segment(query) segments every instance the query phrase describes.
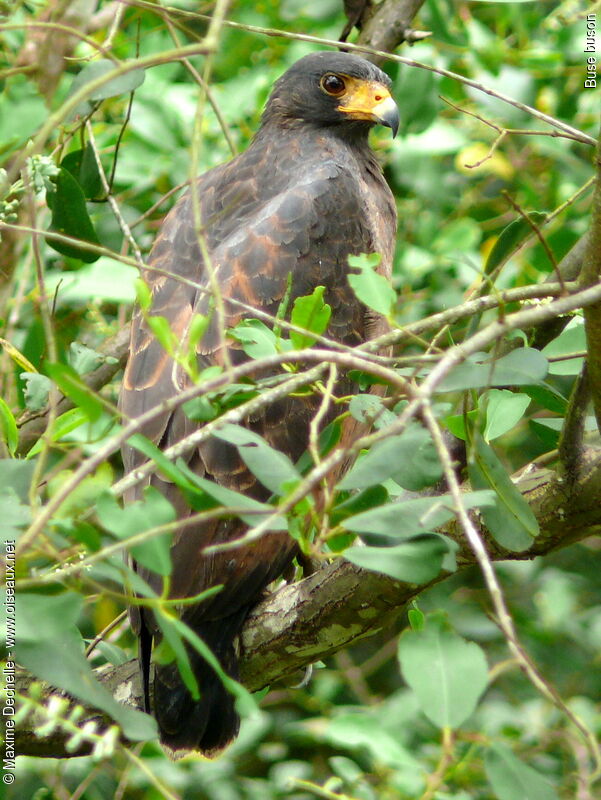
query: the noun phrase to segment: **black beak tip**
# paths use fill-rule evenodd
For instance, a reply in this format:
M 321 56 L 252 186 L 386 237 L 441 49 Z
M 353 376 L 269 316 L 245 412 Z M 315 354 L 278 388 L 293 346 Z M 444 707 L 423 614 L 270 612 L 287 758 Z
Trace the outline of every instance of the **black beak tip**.
M 398 108 L 395 106 L 388 109 L 380 116 L 380 122 L 391 129 L 393 138 L 395 138 L 398 132 L 400 124 L 400 118 Z

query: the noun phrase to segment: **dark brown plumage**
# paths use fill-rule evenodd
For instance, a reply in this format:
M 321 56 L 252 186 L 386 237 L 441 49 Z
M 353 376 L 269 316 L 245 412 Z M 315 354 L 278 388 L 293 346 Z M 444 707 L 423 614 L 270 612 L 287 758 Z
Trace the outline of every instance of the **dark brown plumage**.
M 369 128 L 378 123 L 397 129 L 398 113 L 389 93 L 390 80 L 368 61 L 348 54 L 322 52 L 303 57 L 276 82 L 262 118 L 261 127 L 246 152 L 200 177 L 196 184 L 207 249 L 223 300 L 228 328 L 247 315 L 229 301 L 237 300 L 275 315 L 291 274 L 293 298 L 310 294 L 317 285 L 324 285 L 332 313 L 327 336 L 353 346 L 378 333 L 382 322 L 356 299 L 346 279 L 348 254 L 381 252 L 381 272 L 389 275 L 396 227 L 395 204 L 367 141 Z M 224 584 L 223 590 L 205 603 L 183 607 L 182 618 L 211 647 L 229 674 L 238 675 L 234 643 L 250 608 L 258 601 L 265 586 L 281 574 L 295 554 L 295 544 L 287 534 L 269 534 L 253 546 L 207 556 L 202 551 L 208 544 L 239 538 L 246 528 L 241 521 L 224 520 L 185 528 L 172 539 L 171 597 L 190 597 L 213 585 Z M 239 723 L 231 698 L 214 672 L 196 652 L 188 653 L 203 696 L 195 703 L 184 686 L 175 663 L 155 667 L 154 708 L 162 741 L 173 749 L 188 748 L 210 753 L 226 745 L 237 733 Z M 188 379 L 149 332 L 140 312 L 135 312 L 132 325 L 131 354 L 123 382 L 120 406 L 127 417 L 138 416 L 188 385 Z M 210 287 L 195 229 L 192 197 L 188 192 L 165 219 L 150 255 L 149 265 Z M 244 423 L 295 462 L 307 447 L 309 422 L 317 406 L 311 398 L 286 398 Z M 243 465 L 235 448 L 213 438 L 188 457 L 189 467 L 199 474 L 264 501 L 270 494 Z M 208 313 L 210 292 L 200 291 L 162 273 L 147 271 L 145 278 L 153 293 L 152 313 L 165 316 L 182 340 L 194 313 Z M 164 449 L 188 434 L 197 426 L 179 409 L 147 424 L 142 433 Z M 134 629 L 141 640 L 141 668 L 147 686 L 151 644 L 161 639 L 152 612 L 135 607 L 130 613 Z M 224 363 L 216 313 L 198 348 L 199 365 Z M 181 519 L 191 513 L 176 487 L 155 475 L 150 480 L 174 505 Z M 144 458 L 127 446 L 122 453 L 126 470 L 134 469 Z M 137 564 L 136 570 L 160 593 L 161 578 Z M 232 340 L 226 344 L 232 361 L 237 364 L 246 357 Z M 345 395 L 352 387 L 345 378 L 338 389 Z M 136 487 L 128 499 L 139 497 L 143 487 Z

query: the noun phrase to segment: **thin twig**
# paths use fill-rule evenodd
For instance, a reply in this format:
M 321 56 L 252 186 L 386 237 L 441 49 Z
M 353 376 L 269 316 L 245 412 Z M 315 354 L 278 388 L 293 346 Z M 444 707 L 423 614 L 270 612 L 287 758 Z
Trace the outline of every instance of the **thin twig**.
M 129 243 L 133 251 L 136 263 L 140 268 L 144 268 L 144 259 L 129 227 L 122 214 L 115 198 L 111 191 L 111 188 L 105 174 L 100 155 L 95 139 L 91 123 L 88 119 L 86 123 L 86 129 L 97 166 L 103 188 L 114 215 L 124 236 Z
M 548 243 L 542 233 L 539 226 L 535 222 L 514 200 L 507 191 L 501 192 L 514 209 L 527 223 L 531 228 L 541 244 L 557 277 L 559 283 L 564 286 L 563 279 L 556 259 Z

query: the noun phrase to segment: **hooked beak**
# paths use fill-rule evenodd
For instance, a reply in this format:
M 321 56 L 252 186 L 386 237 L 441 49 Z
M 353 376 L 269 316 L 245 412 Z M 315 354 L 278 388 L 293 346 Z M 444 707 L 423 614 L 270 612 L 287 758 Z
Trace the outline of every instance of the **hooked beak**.
M 349 118 L 369 121 L 389 127 L 395 137 L 399 127 L 399 113 L 398 108 L 387 87 L 376 81 L 368 81 L 345 77 L 347 85 L 347 91 L 338 106 L 339 111 L 348 114 Z
M 393 137 L 396 137 L 399 128 L 400 120 L 398 107 L 392 97 L 390 95 L 372 109 L 376 121 L 385 126 L 391 128 Z

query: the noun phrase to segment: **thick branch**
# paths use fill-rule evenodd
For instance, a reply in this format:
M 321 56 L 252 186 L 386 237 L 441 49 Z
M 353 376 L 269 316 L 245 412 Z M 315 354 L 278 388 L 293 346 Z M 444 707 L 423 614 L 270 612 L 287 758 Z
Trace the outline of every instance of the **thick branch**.
M 250 616 L 245 627 L 242 640 L 241 679 L 249 689 L 255 691 L 279 680 L 288 679 L 308 664 L 327 657 L 358 640 L 375 634 L 392 623 L 415 596 L 427 586 L 402 583 L 378 574 L 364 571 L 340 558 L 304 580 L 277 591 L 262 602 Z M 509 553 L 485 533 L 485 540 L 493 560 L 528 559 L 548 553 L 601 531 L 601 507 L 598 502 L 601 491 L 601 450 L 589 449 L 584 455 L 578 477 L 573 484 L 566 482 L 554 470 L 530 468 L 524 472 L 517 484 L 537 516 L 541 531 L 529 550 L 521 553 Z M 119 699 L 141 708 L 141 692 L 136 662 L 132 660 L 117 668 L 104 667 L 97 672 L 100 681 Z M 16 739 L 18 753 L 51 757 L 64 757 L 75 754 L 64 751 L 65 739 L 57 729 L 50 738 L 36 739 L 30 718 Z M 472 551 L 459 538 L 460 548 L 458 560 L 462 570 L 476 563 Z M 21 674 L 20 691 L 25 691 L 32 677 Z M 457 528 L 451 526 L 444 532 L 457 539 Z M 90 718 L 101 720 L 100 716 L 90 710 Z
M 367 4 L 363 17 L 360 23 L 361 33 L 358 40 L 360 44 L 367 45 L 377 50 L 393 53 L 400 44 L 410 38 L 411 26 L 413 19 L 423 4 L 425 0 L 389 0 L 379 4 Z M 375 56 L 368 56 L 375 63 L 380 63 L 385 59 Z

